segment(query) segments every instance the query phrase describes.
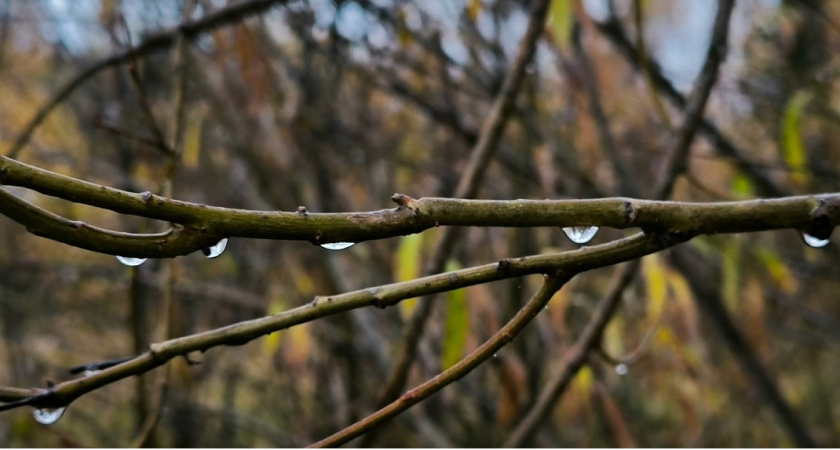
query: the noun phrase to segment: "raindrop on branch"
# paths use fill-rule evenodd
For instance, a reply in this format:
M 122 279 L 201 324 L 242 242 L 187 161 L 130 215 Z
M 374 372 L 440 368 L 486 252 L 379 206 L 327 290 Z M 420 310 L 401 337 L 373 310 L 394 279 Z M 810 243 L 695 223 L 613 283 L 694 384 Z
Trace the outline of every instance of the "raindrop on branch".
M 626 375 L 629 371 L 629 369 L 627 365 L 623 363 L 621 363 L 615 366 L 615 372 L 620 376 L 622 376 Z
M 321 244 L 321 247 L 330 250 L 335 251 L 344 250 L 356 244 L 352 242 L 336 242 L 334 243 L 329 243 Z
M 574 227 L 566 227 L 562 228 L 569 239 L 573 242 L 579 244 L 584 244 L 590 241 L 595 236 L 599 229 L 597 226 L 576 226 Z
M 820 239 L 810 235 L 802 231 L 801 235 L 805 243 L 811 247 L 816 248 L 820 248 L 825 246 L 829 243 L 829 239 Z
M 33 412 L 33 416 L 37 422 L 47 425 L 53 424 L 59 420 L 62 416 L 65 410 L 65 407 L 58 408 L 41 408 L 37 409 Z
M 206 253 L 206 257 L 209 259 L 215 258 L 221 255 L 224 251 L 228 242 L 228 238 L 223 238 L 225 239 L 220 240 L 217 244 L 209 248 Z
M 130 257 L 116 256 L 117 260 L 124 265 L 131 267 L 139 266 L 145 262 L 148 258 L 138 258 Z

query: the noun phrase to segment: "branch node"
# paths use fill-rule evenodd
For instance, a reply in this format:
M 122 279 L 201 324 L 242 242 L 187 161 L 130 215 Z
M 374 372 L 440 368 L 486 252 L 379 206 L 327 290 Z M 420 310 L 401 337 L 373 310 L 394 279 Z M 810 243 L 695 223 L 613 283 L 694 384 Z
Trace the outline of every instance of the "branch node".
M 840 220 L 840 205 L 833 198 L 829 200 L 825 199 L 820 199 L 819 206 L 814 210 L 809 228 L 805 231 L 810 235 L 819 239 L 828 239 L 832 233 L 833 229 Z
M 143 201 L 147 206 L 151 206 L 154 196 L 154 194 L 149 191 L 146 191 L 141 194 L 141 197 Z
M 500 270 L 506 271 L 510 268 L 512 261 L 510 258 L 506 258 L 499 261 L 497 269 Z
M 638 216 L 638 209 L 633 206 L 632 202 L 628 201 L 624 201 L 624 215 L 625 223 L 628 227 L 633 224 Z

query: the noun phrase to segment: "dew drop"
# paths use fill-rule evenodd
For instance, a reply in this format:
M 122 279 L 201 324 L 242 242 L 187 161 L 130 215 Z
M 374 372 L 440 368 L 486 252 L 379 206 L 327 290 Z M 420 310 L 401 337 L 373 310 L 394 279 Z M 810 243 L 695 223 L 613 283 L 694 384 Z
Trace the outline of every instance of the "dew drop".
M 344 250 L 356 244 L 352 242 L 336 242 L 334 243 L 329 243 L 321 244 L 321 247 L 330 250 L 337 251 Z
M 130 257 L 116 256 L 117 260 L 124 265 L 131 267 L 139 266 L 145 262 L 148 258 L 136 258 Z
M 615 366 L 615 371 L 619 376 L 623 376 L 626 375 L 629 371 L 629 369 L 627 365 L 623 363 L 622 363 Z
M 491 356 L 494 358 L 498 358 L 498 354 L 496 353 L 495 353 Z
M 224 238 L 216 244 L 208 249 L 206 256 L 209 259 L 215 258 L 221 255 L 224 251 L 228 242 L 228 238 Z
M 33 416 L 37 422 L 47 425 L 53 424 L 59 420 L 62 416 L 65 410 L 65 407 L 58 408 L 41 408 L 37 409 L 33 412 Z
M 83 374 L 86 378 L 87 377 L 95 375 L 101 372 L 101 370 L 92 369 L 88 369 L 83 372 Z
M 590 241 L 595 236 L 599 229 L 597 226 L 577 226 L 575 227 L 566 227 L 562 228 L 569 239 L 573 242 L 579 244 L 584 244 Z
M 820 239 L 803 232 L 802 231 L 801 235 L 805 243 L 811 247 L 816 248 L 820 248 L 825 246 L 829 243 L 829 239 Z

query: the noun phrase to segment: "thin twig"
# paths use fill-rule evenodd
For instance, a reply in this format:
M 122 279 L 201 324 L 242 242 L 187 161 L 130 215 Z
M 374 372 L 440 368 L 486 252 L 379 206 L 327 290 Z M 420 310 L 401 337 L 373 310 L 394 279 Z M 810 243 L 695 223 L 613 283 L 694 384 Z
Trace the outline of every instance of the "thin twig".
M 631 196 L 639 194 L 638 183 L 630 173 L 629 168 L 619 153 L 609 125 L 609 121 L 603 107 L 598 82 L 597 74 L 588 56 L 582 46 L 581 38 L 582 30 L 581 26 L 576 26 L 576 31 L 573 35 L 572 44 L 583 74 L 583 83 L 591 116 L 595 125 L 601 148 L 611 165 L 618 182 L 618 188 L 620 195 L 626 195 Z
M 368 306 L 383 308 L 395 305 L 406 299 L 453 290 L 494 281 L 534 274 L 555 274 L 561 272 L 569 276 L 586 271 L 636 259 L 690 239 L 691 235 L 680 234 L 648 235 L 641 233 L 631 237 L 599 245 L 566 252 L 509 259 L 494 263 L 426 277 L 404 282 L 363 289 L 338 295 L 317 297 L 308 304 L 274 315 L 241 322 L 201 333 L 152 344 L 149 351 L 131 360 L 87 377 L 67 381 L 54 385 L 44 393 L 31 397 L 23 397 L 23 403 L 0 405 L 0 411 L 27 405 L 50 407 L 64 406 L 85 394 L 116 381 L 148 372 L 176 357 L 224 345 L 232 346 L 244 344 L 265 335 L 345 311 Z M 11 400 L 15 393 L 24 391 L 5 390 L 6 399 Z
M 740 169 L 746 173 L 766 195 L 781 196 L 786 195 L 786 190 L 778 185 L 774 180 L 759 170 L 758 166 L 747 159 L 745 151 L 735 146 L 712 121 L 705 118 L 701 118 L 699 129 L 711 143 L 713 147 L 722 155 L 733 159 Z M 640 70 L 639 62 L 640 56 L 638 51 L 628 38 L 620 22 L 613 16 L 608 22 L 597 22 L 597 28 L 618 50 L 620 55 L 635 69 Z M 649 69 L 652 81 L 656 87 L 670 100 L 681 109 L 686 107 L 686 99 L 663 74 L 661 69 L 654 61 L 649 61 Z
M 6 154 L 12 158 L 16 158 L 24 147 L 29 141 L 34 132 L 52 111 L 75 91 L 78 87 L 98 73 L 109 67 L 120 65 L 134 58 L 148 55 L 172 46 L 180 35 L 193 39 L 201 34 L 237 21 L 248 15 L 261 13 L 276 4 L 284 3 L 288 0 L 244 0 L 230 4 L 224 8 L 209 14 L 197 21 L 188 23 L 150 35 L 134 48 L 117 53 L 94 64 L 81 72 L 64 84 L 45 104 L 40 107 L 33 118 L 28 121 L 26 126 L 18 135 Z
M 464 198 L 471 198 L 476 195 L 486 169 L 497 148 L 508 120 L 518 92 L 526 73 L 525 68 L 535 52 L 538 39 L 542 34 L 548 8 L 549 0 L 539 0 L 534 3 L 530 14 L 528 27 L 522 39 L 516 56 L 479 134 L 478 139 L 473 148 L 466 168 L 455 191 L 455 197 Z M 396 353 L 398 357 L 376 402 L 377 409 L 391 402 L 405 387 L 410 367 L 415 357 L 418 344 L 425 328 L 425 324 L 433 309 L 433 302 L 423 302 L 415 310 L 407 325 L 400 347 Z M 432 254 L 424 269 L 425 274 L 437 273 L 441 271 L 454 249 L 460 233 L 455 228 L 447 228 L 441 233 L 436 241 Z
M 156 129 L 158 137 L 161 141 L 161 150 L 168 150 L 168 163 L 163 182 L 158 190 L 160 194 L 169 197 L 173 195 L 175 185 L 173 177 L 181 159 L 184 118 L 186 114 L 186 58 L 189 41 L 182 33 L 178 38 L 173 56 L 175 71 L 175 86 L 173 98 L 173 113 L 175 118 L 168 143 L 163 142 L 163 132 L 158 128 L 149 108 L 147 115 L 152 127 Z M 149 446 L 154 438 L 156 428 L 163 414 L 169 391 L 173 368 L 169 366 L 164 370 L 157 391 L 157 401 L 146 417 L 140 431 L 131 442 L 131 448 L 140 448 Z M 177 337 L 175 323 L 176 317 L 175 310 L 179 305 L 174 298 L 176 279 L 175 260 L 170 259 L 163 264 L 163 315 L 160 320 L 166 327 L 164 338 L 168 340 Z M 195 1 L 189 0 L 183 5 L 182 24 L 186 23 L 195 6 Z M 131 70 L 143 103 L 148 104 L 143 93 L 139 78 L 135 76 L 137 70 Z M 135 274 L 139 273 L 139 267 L 134 267 Z
M 691 146 L 698 129 L 702 124 L 704 116 L 704 111 L 713 87 L 717 81 L 719 70 L 727 51 L 729 20 L 734 4 L 734 0 L 720 0 L 709 46 L 706 55 L 705 61 L 700 73 L 694 83 L 694 87 L 684 107 L 685 117 L 678 130 L 672 146 L 673 151 L 669 155 L 663 177 L 659 182 L 654 192 L 653 198 L 664 199 L 669 197 L 672 191 L 678 175 L 684 173 L 687 169 L 687 161 Z
M 170 147 L 164 136 L 163 132 L 154 116 L 148 97 L 143 86 L 139 71 L 139 59 L 135 53 L 128 62 L 128 73 L 135 91 L 140 111 L 149 129 L 154 137 L 155 148 L 165 155 L 174 155 L 174 149 Z M 132 48 L 129 29 L 124 16 L 120 15 L 125 30 L 128 42 L 128 46 Z M 179 35 L 178 40 L 179 42 L 183 40 L 183 35 Z
M 673 252 L 671 259 L 675 266 L 685 277 L 695 295 L 694 299 L 699 309 L 708 315 L 717 328 L 744 371 L 750 378 L 755 386 L 765 399 L 797 447 L 817 447 L 817 442 L 813 439 L 793 408 L 786 400 L 768 372 L 763 366 L 755 352 L 733 322 L 722 301 L 719 294 L 713 287 L 719 285 L 714 282 L 716 275 L 709 264 L 705 263 L 698 253 L 689 258 L 687 252 Z
M 316 448 L 337 447 L 377 426 L 437 392 L 444 387 L 465 376 L 493 355 L 520 333 L 525 326 L 543 310 L 552 297 L 570 278 L 564 274 L 559 274 L 545 278 L 545 282 L 540 290 L 527 302 L 507 324 L 469 355 L 448 369 L 422 384 L 410 390 L 385 407 L 344 429 L 310 446 Z
M 590 353 L 600 347 L 602 333 L 616 311 L 624 290 L 637 271 L 639 264 L 628 264 L 616 276 L 616 283 L 589 322 L 586 329 L 568 352 L 564 355 L 562 368 L 546 385 L 535 404 L 518 425 L 505 443 L 505 447 L 521 447 L 534 432 L 586 361 Z M 728 35 L 729 21 L 734 4 L 732 0 L 720 0 L 710 43 L 705 62 L 686 107 L 685 116 L 670 147 L 669 157 L 663 177 L 655 189 L 655 198 L 668 198 L 671 194 L 676 178 L 687 169 L 686 163 L 695 134 L 724 57 Z
M 568 351 L 563 355 L 562 366 L 561 370 L 555 373 L 545 385 L 536 402 L 517 426 L 502 446 L 506 447 L 522 447 L 556 402 L 574 378 L 586 361 L 590 351 L 597 346 L 600 341 L 602 333 L 619 304 L 625 289 L 634 278 L 639 261 L 635 259 L 623 267 L 614 275 L 608 293 L 599 304 L 583 332 Z

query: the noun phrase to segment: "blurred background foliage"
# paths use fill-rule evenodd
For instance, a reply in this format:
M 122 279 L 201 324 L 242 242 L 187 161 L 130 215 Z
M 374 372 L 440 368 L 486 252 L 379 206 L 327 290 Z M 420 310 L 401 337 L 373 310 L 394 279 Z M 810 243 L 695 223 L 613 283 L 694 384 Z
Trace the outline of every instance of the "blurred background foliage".
M 173 49 L 95 74 L 52 113 L 17 157 L 23 161 L 86 180 L 133 191 L 167 192 L 178 199 L 237 208 L 346 212 L 388 208 L 394 191 L 417 197 L 451 195 L 526 26 L 528 2 L 505 0 L 400 1 L 396 0 L 294 0 L 195 38 L 183 54 L 185 89 L 179 88 Z M 807 431 L 822 445 L 840 446 L 840 322 L 838 245 L 810 249 L 794 231 L 699 237 L 681 249 L 647 257 L 606 331 L 601 352 L 594 354 L 529 442 L 541 446 L 773 446 L 793 444 L 713 316 L 699 305 L 717 299 Z M 217 260 L 197 255 L 127 269 L 114 259 L 32 236 L 11 220 L 0 220 L 0 352 L 2 385 L 26 387 L 67 379 L 69 366 L 137 354 L 153 342 L 282 311 L 320 296 L 418 277 L 436 232 L 364 243 L 336 253 L 306 243 L 234 240 Z M 553 0 L 548 24 L 496 156 L 482 185 L 480 198 L 584 198 L 620 195 L 647 196 L 667 155 L 662 154 L 680 110 L 650 80 L 659 69 L 679 92 L 687 92 L 703 61 L 716 2 L 651 0 L 607 2 Z M 0 446 L 129 446 L 149 417 L 161 413 L 147 446 L 297 446 L 309 444 L 369 414 L 393 363 L 406 318 L 419 299 L 386 310 L 362 309 L 294 328 L 238 347 L 212 349 L 195 366 L 176 359 L 168 368 L 109 386 L 75 401 L 56 425 L 40 425 L 26 409 L 0 413 Z M 840 66 L 840 3 L 825 1 L 754 1 L 739 2 L 733 15 L 728 57 L 706 112 L 738 154 L 721 154 L 719 141 L 698 138 L 673 200 L 710 201 L 840 191 L 837 89 Z M 3 0 L 0 4 L 0 146 L 5 149 L 61 84 L 101 58 L 138 44 L 148 34 L 225 8 L 226 0 Z M 373 446 L 499 446 L 530 407 L 584 325 L 615 268 L 578 275 L 521 336 L 470 375 L 381 427 Z M 414 386 L 449 366 L 497 331 L 539 286 L 538 279 L 528 278 L 474 287 L 440 296 L 408 381 Z M 472 229 L 459 242 L 448 268 L 466 267 L 511 257 L 576 248 L 559 229 Z M 160 225 L 15 189 L 16 193 L 59 214 L 109 228 L 135 232 L 156 230 Z M 185 110 L 181 155 L 172 174 L 169 157 L 155 145 L 155 129 L 173 133 L 177 95 L 183 95 Z M 659 64 L 624 58 L 615 43 L 616 30 Z M 601 229 L 594 244 L 626 235 Z M 597 108 L 602 109 L 610 139 L 600 136 Z

